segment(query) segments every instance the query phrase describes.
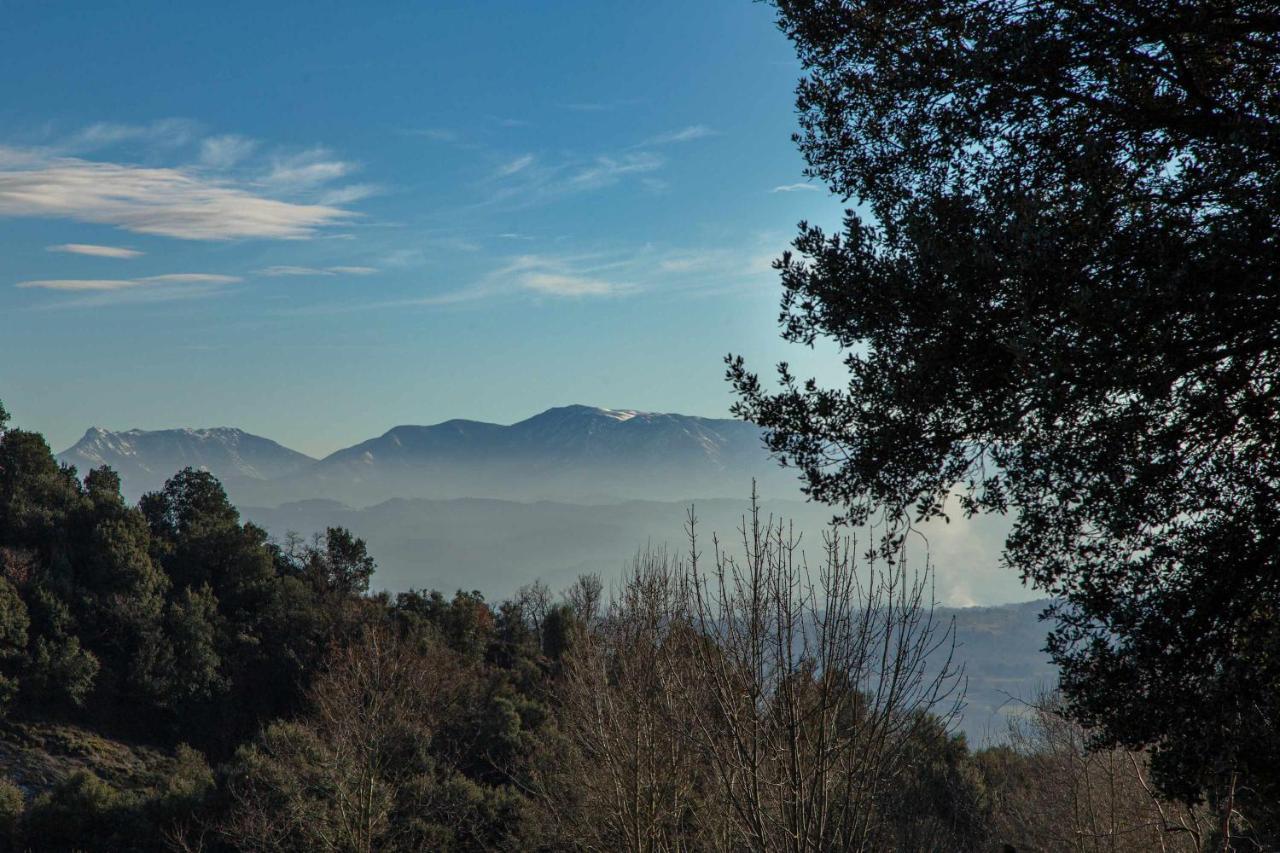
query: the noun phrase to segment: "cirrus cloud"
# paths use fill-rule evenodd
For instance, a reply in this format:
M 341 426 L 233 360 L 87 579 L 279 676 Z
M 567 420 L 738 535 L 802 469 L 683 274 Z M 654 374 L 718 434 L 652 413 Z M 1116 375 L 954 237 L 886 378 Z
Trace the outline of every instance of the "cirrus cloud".
M 644 141 L 640 146 L 654 146 L 684 143 L 716 135 L 716 131 L 705 125 L 699 124 L 668 132 L 652 137 Z
M 67 243 L 47 246 L 46 250 L 52 252 L 58 252 L 108 258 L 129 259 L 141 256 L 143 252 L 127 248 L 90 244 Z
M 276 265 L 256 270 L 256 274 L 269 277 L 296 277 L 350 275 L 371 275 L 379 272 L 378 268 L 367 266 L 344 266 L 314 267 L 291 265 Z
M 606 280 L 559 273 L 543 272 L 529 272 L 520 277 L 520 284 L 524 289 L 543 294 L 560 297 L 604 296 L 617 294 L 621 288 L 617 285 Z
M 808 191 L 815 192 L 821 189 L 818 185 L 807 183 L 795 183 L 791 184 L 776 186 L 769 193 L 786 193 Z
M 175 273 L 128 279 L 55 279 L 20 281 L 15 287 L 26 289 L 40 289 L 65 292 L 104 292 L 124 290 L 154 285 L 197 284 L 207 285 L 236 283 L 241 281 L 241 277 L 228 275 L 197 273 Z
M 68 157 L 49 157 L 40 152 L 0 148 L 0 217 L 59 218 L 118 227 L 131 232 L 192 240 L 223 240 L 249 238 L 302 239 L 314 236 L 319 230 L 354 216 L 351 212 L 332 204 L 304 204 L 280 200 L 188 169 L 146 167 Z

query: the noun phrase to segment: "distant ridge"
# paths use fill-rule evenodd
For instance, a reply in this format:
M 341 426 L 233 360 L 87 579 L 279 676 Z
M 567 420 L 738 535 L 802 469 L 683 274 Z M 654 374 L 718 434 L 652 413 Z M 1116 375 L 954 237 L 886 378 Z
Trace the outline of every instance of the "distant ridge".
M 126 494 L 132 498 L 159 487 L 178 470 L 188 466 L 208 470 L 232 488 L 244 481 L 267 481 L 297 473 L 316 462 L 313 458 L 285 447 L 274 441 L 233 428 L 110 431 L 92 426 L 77 443 L 58 455 L 60 461 L 76 466 L 82 474 L 93 468 L 108 465 L 120 474 Z
M 83 470 L 106 464 L 118 471 L 131 498 L 156 487 L 185 466 L 203 467 L 221 478 L 237 502 L 267 505 L 294 500 L 329 498 L 362 506 L 397 497 L 489 497 L 519 500 L 551 499 L 584 501 L 744 496 L 754 478 L 776 496 L 798 496 L 794 472 L 781 470 L 765 451 L 759 427 L 739 420 L 574 405 L 554 408 L 510 425 L 455 419 L 428 426 L 403 425 L 317 461 L 268 439 L 230 428 L 115 432 L 94 428 L 58 458 Z
M 602 499 L 671 499 L 745 495 L 755 477 L 776 493 L 796 494 L 794 472 L 782 472 L 764 449 L 760 428 L 743 421 L 576 405 L 553 408 L 510 425 L 455 419 L 428 426 L 398 425 L 380 436 L 333 453 L 304 471 L 277 481 L 266 493 L 271 502 L 325 496 L 364 506 L 395 497 L 489 497 L 520 500 L 548 499 L 596 502 Z

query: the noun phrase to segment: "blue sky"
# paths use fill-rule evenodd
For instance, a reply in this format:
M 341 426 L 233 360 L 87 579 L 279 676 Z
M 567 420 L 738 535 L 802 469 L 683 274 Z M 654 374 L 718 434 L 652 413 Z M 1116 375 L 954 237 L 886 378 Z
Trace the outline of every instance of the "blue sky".
M 806 181 L 791 139 L 798 64 L 766 5 L 740 0 L 686 2 L 188 3 L 18 3 L 0 2 L 0 394 L 20 425 L 43 431 L 60 450 L 93 424 L 111 428 L 235 425 L 318 455 L 380 433 L 394 425 L 467 417 L 506 422 L 570 402 L 723 416 L 731 400 L 720 358 L 740 351 L 761 369 L 784 357 L 830 382 L 840 376 L 834 354 L 811 355 L 780 343 L 776 323 L 779 288 L 768 263 L 785 247 L 799 220 L 838 222 L 840 202 Z

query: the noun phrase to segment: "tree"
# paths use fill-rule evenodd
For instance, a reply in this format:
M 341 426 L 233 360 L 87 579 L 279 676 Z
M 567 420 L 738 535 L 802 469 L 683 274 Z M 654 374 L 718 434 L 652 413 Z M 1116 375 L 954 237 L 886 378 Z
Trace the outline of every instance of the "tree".
M 914 741 L 926 730 L 950 727 L 963 702 L 962 674 L 953 661 L 954 629 L 935 614 L 929 568 L 911 569 L 900 550 L 893 561 L 876 561 L 874 552 L 859 566 L 853 541 L 829 530 L 819 559 L 811 566 L 792 527 L 782 519 L 762 518 L 755 494 L 741 528 L 738 558 L 713 534 L 710 565 L 702 560 L 693 512 L 689 516 L 688 620 L 706 641 L 691 645 L 691 666 L 677 669 L 694 712 L 689 734 L 713 769 L 721 803 L 731 816 L 732 849 L 863 851 L 893 849 L 897 829 L 885 817 L 900 794 L 897 787 L 910 770 Z M 961 846 L 953 836 L 941 847 Z
M 569 744 L 535 787 L 559 838 L 585 850 L 645 851 L 726 848 L 727 809 L 713 798 L 713 773 L 688 734 L 695 723 L 693 696 L 679 688 L 678 667 L 689 667 L 691 633 L 683 598 L 685 566 L 672 561 L 666 552 L 650 550 L 637 554 L 615 600 L 609 602 L 604 616 L 563 650 L 562 678 L 557 687 L 559 729 Z M 553 615 L 571 619 L 568 607 L 553 608 L 546 624 L 553 625 Z
M 30 635 L 30 664 L 22 684 L 25 693 L 38 704 L 56 708 L 60 706 L 82 707 L 94 687 L 100 668 L 99 660 L 89 651 L 83 648 L 75 630 L 74 618 L 68 605 L 48 588 L 41 586 L 32 591 L 28 600 Z
M 318 592 L 332 594 L 343 599 L 367 593 L 370 580 L 376 569 L 376 562 L 368 555 L 365 540 L 354 537 L 346 528 L 329 527 L 322 538 L 318 533 L 312 546 L 292 549 L 299 552 L 296 558 L 300 572 L 309 579 Z
M 691 513 L 689 557 L 673 560 L 664 552 L 642 552 L 602 617 L 566 650 L 558 694 L 561 730 L 573 748 L 560 781 L 546 779 L 538 789 L 561 832 L 586 849 L 652 850 L 689 849 L 773 851 L 967 849 L 982 837 L 980 822 L 958 814 L 966 797 L 945 792 L 958 773 L 930 768 L 937 738 L 959 754 L 968 750 L 945 735 L 960 700 L 959 676 L 950 659 L 951 630 L 934 615 L 927 572 L 909 572 L 904 563 L 855 565 L 850 542 L 832 535 L 812 570 L 785 522 L 762 518 L 755 500 L 741 530 L 740 558 L 715 539 L 710 565 L 703 561 Z M 911 815 L 899 806 L 914 784 L 933 788 L 914 797 Z
M 447 755 L 453 741 L 440 735 L 450 716 L 468 713 L 468 668 L 460 656 L 436 642 L 423 649 L 383 628 L 371 628 L 353 643 L 334 650 L 312 692 L 309 712 L 301 721 L 271 723 L 255 744 L 240 750 L 230 771 L 229 788 L 234 807 L 223 831 L 238 849 L 372 851 L 482 849 L 513 845 L 508 833 L 518 831 L 517 803 L 508 794 L 476 785 L 457 771 Z
M 803 223 L 794 248 L 780 258 L 783 337 L 804 345 L 828 338 L 842 348 L 848 386 L 825 389 L 779 365 L 780 390 L 769 390 L 739 357 L 728 359 L 739 414 L 765 427 L 770 448 L 802 471 L 809 495 L 845 507 L 849 519 L 890 521 L 889 548 L 912 523 L 950 511 L 1015 513 L 1003 558 L 1028 582 L 1059 599 L 1049 647 L 1060 667 L 1070 713 L 1106 743 L 1153 748 L 1153 774 L 1168 794 L 1218 796 L 1242 784 L 1237 804 L 1280 801 L 1280 642 L 1274 617 L 1280 607 L 1280 311 L 1280 97 L 1280 9 L 1275 3 L 1177 0 L 993 0 L 776 0 L 780 26 L 793 41 L 807 73 L 798 86 L 799 143 L 812 175 L 862 205 L 835 235 Z
M 0 715 L 6 710 L 19 687 L 19 676 L 26 660 L 29 620 L 27 607 L 18 592 L 8 580 L 0 578 Z
M 1211 836 L 1211 816 L 1205 809 L 1162 799 L 1148 782 L 1148 755 L 1117 749 L 1088 749 L 1088 733 L 1064 716 L 1057 696 L 1042 695 L 1021 714 L 1011 718 L 1007 743 L 978 753 L 975 759 L 989 788 L 993 809 L 991 832 L 994 838 L 1020 850 L 1073 850 L 1082 853 L 1136 853 L 1158 849 L 1167 853 L 1195 853 L 1216 848 L 1204 842 Z

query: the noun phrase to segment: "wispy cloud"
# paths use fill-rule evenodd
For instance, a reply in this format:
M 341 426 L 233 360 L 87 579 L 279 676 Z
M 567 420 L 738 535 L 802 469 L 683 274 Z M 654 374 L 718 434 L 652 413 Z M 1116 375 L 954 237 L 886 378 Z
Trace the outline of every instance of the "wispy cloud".
M 66 253 L 108 258 L 127 259 L 138 257 L 145 253 L 140 251 L 127 248 L 89 244 L 68 243 L 47 246 L 46 251 Z
M 460 141 L 461 137 L 457 131 L 446 128 L 423 128 L 421 129 L 410 129 L 403 131 L 406 135 L 422 137 L 437 142 L 456 142 Z
M 340 206 L 350 204 L 378 194 L 384 190 L 381 186 L 373 184 L 352 184 L 327 190 L 319 194 L 315 201 L 320 204 L 330 206 Z
M 527 168 L 535 162 L 535 156 L 531 154 L 526 154 L 510 161 L 504 164 L 498 169 L 496 173 L 498 177 L 507 177 L 515 174 Z
M 345 177 L 356 169 L 354 164 L 336 158 L 330 150 L 320 145 L 302 152 L 286 156 L 273 158 L 271 169 L 263 178 L 263 182 L 268 185 L 296 190 L 313 188 Z
M 187 284 L 229 284 L 241 281 L 241 277 L 216 274 L 194 273 L 176 273 L 128 279 L 66 279 L 34 280 L 19 282 L 15 287 L 27 289 L 40 289 L 65 292 L 112 291 L 166 284 L 176 285 Z
M 704 125 L 699 124 L 657 135 L 646 140 L 640 145 L 645 146 L 656 146 L 688 142 L 716 135 L 716 131 Z
M 559 108 L 574 112 L 606 112 L 613 111 L 626 106 L 632 106 L 640 103 L 640 99 L 630 98 L 632 99 L 617 99 L 605 101 L 588 101 L 568 102 L 559 104 Z
M 576 171 L 570 175 L 567 182 L 570 187 L 582 189 L 592 189 L 612 185 L 624 176 L 629 175 L 656 171 L 664 165 L 664 159 L 649 152 L 637 152 L 616 157 L 604 156 L 598 157 L 589 165 Z
M 820 186 L 810 183 L 792 183 L 794 184 L 780 185 L 775 187 L 768 192 L 773 193 L 786 193 L 807 191 L 810 192 L 816 192 L 821 190 Z
M 545 295 L 564 297 L 601 296 L 615 295 L 622 289 L 617 285 L 608 281 L 558 273 L 540 272 L 529 272 L 520 279 L 521 287 Z
M 59 139 L 51 147 L 59 153 L 65 154 L 90 152 L 127 143 L 139 144 L 160 149 L 170 149 L 188 145 L 199 136 L 201 128 L 198 123 L 188 119 L 171 118 L 140 124 L 130 124 L 110 122 L 95 123 Z
M 559 298 L 605 297 L 625 294 L 633 288 L 629 283 L 612 277 L 617 268 L 610 260 L 595 255 L 563 256 L 536 254 L 525 254 L 513 257 L 470 287 L 442 297 L 453 301 L 464 301 L 520 292 Z
M 254 271 L 258 275 L 273 277 L 304 277 L 350 275 L 371 275 L 378 272 L 378 268 L 367 266 L 342 266 L 316 267 L 285 265 L 277 265 Z
M 516 209 L 555 200 L 566 196 L 611 187 L 630 177 L 640 177 L 661 169 L 665 164 L 664 158 L 651 151 L 630 150 L 615 154 L 603 154 L 590 158 L 573 158 L 551 163 L 528 154 L 509 162 L 491 177 L 488 183 L 494 188 L 482 205 L 505 205 Z
M 291 315 L 326 315 L 394 309 L 455 306 L 498 298 L 534 297 L 560 299 L 593 299 L 624 296 L 636 289 L 630 282 L 616 276 L 620 266 L 616 260 L 596 255 L 561 256 L 526 254 L 507 258 L 497 267 L 464 287 L 400 299 L 334 303 L 306 306 L 286 311 Z
M 258 148 L 258 142 L 232 133 L 204 138 L 200 145 L 200 161 L 202 165 L 216 169 L 226 169 L 238 164 L 250 156 Z
M 240 238 L 294 239 L 312 237 L 322 228 L 348 219 L 352 214 L 336 205 L 295 203 L 274 198 L 247 187 L 209 178 L 192 169 L 144 167 L 70 157 L 50 157 L 39 152 L 0 148 L 0 216 L 61 218 L 115 226 L 129 231 L 192 240 L 222 240 Z
M 87 291 L 74 294 L 64 293 L 62 298 L 31 306 L 32 310 L 60 310 L 93 309 L 122 306 L 138 306 L 212 298 L 231 293 L 235 289 L 220 283 L 200 283 L 170 284 L 158 283 L 147 287 L 134 287 L 111 290 Z

